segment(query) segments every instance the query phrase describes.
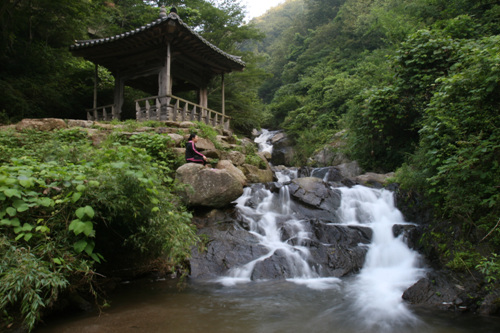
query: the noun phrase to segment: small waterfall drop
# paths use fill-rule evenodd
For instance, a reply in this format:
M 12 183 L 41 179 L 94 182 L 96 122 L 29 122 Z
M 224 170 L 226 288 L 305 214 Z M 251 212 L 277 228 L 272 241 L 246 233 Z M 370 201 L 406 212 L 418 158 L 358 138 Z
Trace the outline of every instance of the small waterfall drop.
M 254 140 L 258 145 L 260 153 L 261 152 L 267 152 L 272 153 L 273 147 L 270 141 L 272 138 L 276 133 L 275 131 L 270 131 L 266 129 L 262 129 L 262 133 Z

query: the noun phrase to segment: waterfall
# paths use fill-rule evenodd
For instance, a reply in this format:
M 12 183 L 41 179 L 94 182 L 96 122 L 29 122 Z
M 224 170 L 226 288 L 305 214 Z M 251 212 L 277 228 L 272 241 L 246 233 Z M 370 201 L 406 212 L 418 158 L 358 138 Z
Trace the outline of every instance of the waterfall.
M 287 280 L 301 284 L 306 284 L 309 288 L 319 289 L 336 287 L 340 281 L 337 277 L 321 278 L 309 262 L 310 254 L 309 250 L 305 243 L 309 238 L 309 233 L 305 226 L 305 221 L 295 219 L 293 212 L 293 205 L 287 186 L 282 186 L 278 193 L 273 193 L 269 190 L 261 187 L 245 188 L 242 196 L 235 201 L 237 209 L 240 213 L 241 218 L 248 224 L 249 232 L 255 235 L 261 244 L 268 249 L 268 253 L 240 267 L 234 267 L 229 270 L 228 276 L 220 277 L 217 281 L 227 286 L 243 282 L 250 282 L 255 265 L 259 262 L 267 259 L 278 253 L 286 259 L 287 269 Z M 287 239 L 282 240 L 284 229 L 288 235 Z M 246 205 L 250 199 L 254 205 Z
M 373 189 L 357 185 L 352 188 L 340 188 L 342 195 L 342 201 L 339 213 L 343 224 L 352 225 L 369 225 L 373 231 L 372 242 L 369 246 L 364 265 L 349 289 L 354 299 L 354 308 L 362 314 L 366 325 L 370 327 L 377 327 L 383 330 L 388 330 L 400 321 L 406 323 L 417 320 L 407 308 L 403 302 L 401 297 L 405 289 L 415 283 L 425 272 L 421 267 L 418 253 L 408 248 L 400 236 L 396 238 L 393 234 L 393 225 L 398 224 L 406 224 L 401 213 L 394 205 L 393 195 L 390 191 Z
M 278 132 L 274 131 L 269 131 L 263 128 L 262 133 L 262 134 L 257 137 L 254 141 L 258 144 L 259 150 L 261 152 L 267 152 L 272 153 L 273 146 L 270 143 L 271 138 Z
M 403 302 L 401 296 L 404 291 L 425 274 L 419 263 L 419 255 L 405 244 L 401 236 L 395 238 L 392 226 L 408 224 L 394 204 L 393 193 L 382 189 L 373 189 L 358 185 L 351 188 L 344 187 L 338 188 L 341 193 L 341 203 L 337 212 L 340 220 L 334 225 L 359 226 L 371 228 L 373 232 L 371 244 L 358 246 L 368 246 L 365 262 L 360 272 L 353 278 L 344 280 L 334 277 L 323 277 L 318 272 L 318 268 L 312 263 L 309 249 L 307 245 L 310 235 L 305 221 L 296 218 L 294 211 L 294 202 L 290 199 L 289 187 L 284 184 L 297 176 L 297 172 L 284 169 L 276 172 L 278 193 L 274 193 L 262 186 L 246 187 L 241 197 L 235 201 L 240 217 L 248 226 L 249 232 L 256 236 L 258 242 L 268 250 L 266 254 L 240 267 L 232 267 L 226 277 L 219 278 L 218 282 L 227 285 L 252 281 L 252 275 L 257 264 L 276 255 L 286 258 L 285 278 L 289 281 L 316 289 L 326 289 L 343 288 L 354 312 L 358 313 L 367 327 L 387 330 L 401 321 L 407 323 L 416 319 Z M 265 130 L 257 140 L 262 149 L 273 149 L 264 145 L 273 136 Z

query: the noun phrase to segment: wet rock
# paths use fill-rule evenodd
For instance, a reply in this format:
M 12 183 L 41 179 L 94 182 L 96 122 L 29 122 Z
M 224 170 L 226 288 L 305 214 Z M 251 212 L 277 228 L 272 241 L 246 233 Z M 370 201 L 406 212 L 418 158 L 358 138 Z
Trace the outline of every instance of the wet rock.
M 467 311 L 474 311 L 477 307 L 479 298 L 477 294 L 474 290 L 479 290 L 479 285 L 476 280 L 456 272 L 452 272 L 441 270 L 439 271 L 429 271 L 426 276 L 422 278 L 404 292 L 402 298 L 412 304 L 416 304 L 428 306 L 444 310 L 450 310 L 462 312 Z
M 284 133 L 280 132 L 273 136 L 271 140 L 272 146 L 273 144 L 273 149 L 271 159 L 271 163 L 274 165 L 282 165 L 291 166 L 295 153 L 292 147 L 290 139 Z
M 489 294 L 485 297 L 483 302 L 481 304 L 478 312 L 482 315 L 496 315 L 500 314 L 500 291 L 496 290 L 495 290 Z
M 418 249 L 418 242 L 422 234 L 422 228 L 415 225 L 408 224 L 400 225 L 402 224 L 397 224 L 393 226 L 393 233 L 395 237 L 402 235 L 403 241 L 407 244 L 409 248 L 416 250 Z
M 266 248 L 259 244 L 257 237 L 250 233 L 242 229 L 235 229 L 233 223 L 222 223 L 222 224 L 200 229 L 199 233 L 203 235 L 207 240 L 201 250 L 198 248 L 193 249 L 190 264 L 191 271 L 190 276 L 193 278 L 205 278 L 227 276 L 230 268 L 242 266 L 249 262 L 262 256 L 268 252 Z
M 290 195 L 298 205 L 298 212 L 306 218 L 319 218 L 323 220 L 332 221 L 336 220 L 336 212 L 340 205 L 341 197 L 339 191 L 330 187 L 329 185 L 319 178 L 309 177 L 304 178 L 293 179 L 289 185 Z
M 358 272 L 363 266 L 368 248 L 362 244 L 366 245 L 370 243 L 372 235 L 372 229 L 365 227 L 355 227 L 330 224 L 326 224 L 316 220 L 312 225 L 313 237 L 316 241 L 311 244 L 311 254 L 315 261 L 323 270 L 323 275 L 339 277 Z

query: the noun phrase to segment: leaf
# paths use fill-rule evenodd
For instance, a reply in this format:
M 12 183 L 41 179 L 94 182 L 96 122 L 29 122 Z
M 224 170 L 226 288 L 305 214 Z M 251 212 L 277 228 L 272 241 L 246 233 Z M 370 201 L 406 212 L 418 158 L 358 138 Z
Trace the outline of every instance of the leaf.
M 12 217 L 13 217 L 17 214 L 17 210 L 16 209 L 12 207 L 8 207 L 6 210 L 7 214 L 8 214 Z
M 27 243 L 32 237 L 33 235 L 32 233 L 28 233 L 24 235 L 24 239 Z
M 40 198 L 38 202 L 39 202 L 40 205 L 45 207 L 49 207 L 54 205 L 54 200 L 51 200 L 53 199 L 46 197 L 42 197 L 44 198 Z
M 15 189 L 6 189 L 4 192 L 5 195 L 10 198 L 14 196 L 20 198 L 21 198 L 21 192 L 19 190 Z
M 76 187 L 77 191 L 81 192 L 85 191 L 86 187 L 86 186 L 81 184 Z
M 14 200 L 13 205 L 15 209 L 19 212 L 23 212 L 29 209 L 29 205 L 25 202 L 21 200 Z
M 60 265 L 62 264 L 61 260 L 58 258 L 52 258 L 52 260 L 55 264 Z
M 50 232 L 50 228 L 49 228 L 46 226 L 39 226 L 34 229 L 37 231 L 43 233 L 48 233 Z
M 74 203 L 79 200 L 82 195 L 82 193 L 80 192 L 75 192 L 74 194 L 73 192 L 72 201 Z
M 77 241 L 73 246 L 74 250 L 78 253 L 80 253 L 85 249 L 87 245 L 87 241 L 84 239 Z
M 91 255 L 95 246 L 95 243 L 93 241 L 89 241 L 88 243 L 87 241 L 87 246 L 85 248 L 85 252 L 89 255 Z
M 19 180 L 19 184 L 25 188 L 29 188 L 33 186 L 34 184 L 33 180 L 32 178 L 29 178 L 25 179 L 21 179 Z
M 92 207 L 88 206 L 84 206 L 86 207 L 81 207 L 76 210 L 76 213 L 77 217 L 83 220 L 84 220 L 84 217 L 87 217 L 91 219 L 94 217 L 95 213 Z

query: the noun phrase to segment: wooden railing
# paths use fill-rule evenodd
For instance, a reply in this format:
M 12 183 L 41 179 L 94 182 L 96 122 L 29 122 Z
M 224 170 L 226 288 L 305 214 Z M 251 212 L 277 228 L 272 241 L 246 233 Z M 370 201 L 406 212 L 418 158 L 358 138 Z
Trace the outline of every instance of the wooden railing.
M 223 114 L 210 109 L 175 96 L 171 95 L 172 96 L 154 96 L 136 100 L 136 120 L 139 121 L 151 120 L 164 121 L 175 121 L 179 122 L 184 121 L 201 121 L 214 127 L 221 126 L 226 130 L 230 130 L 230 117 L 223 115 Z
M 109 105 L 98 107 L 94 109 L 87 109 L 87 120 L 96 121 L 109 121 L 117 119 L 119 119 L 118 115 L 115 114 L 115 108 L 113 104 Z

